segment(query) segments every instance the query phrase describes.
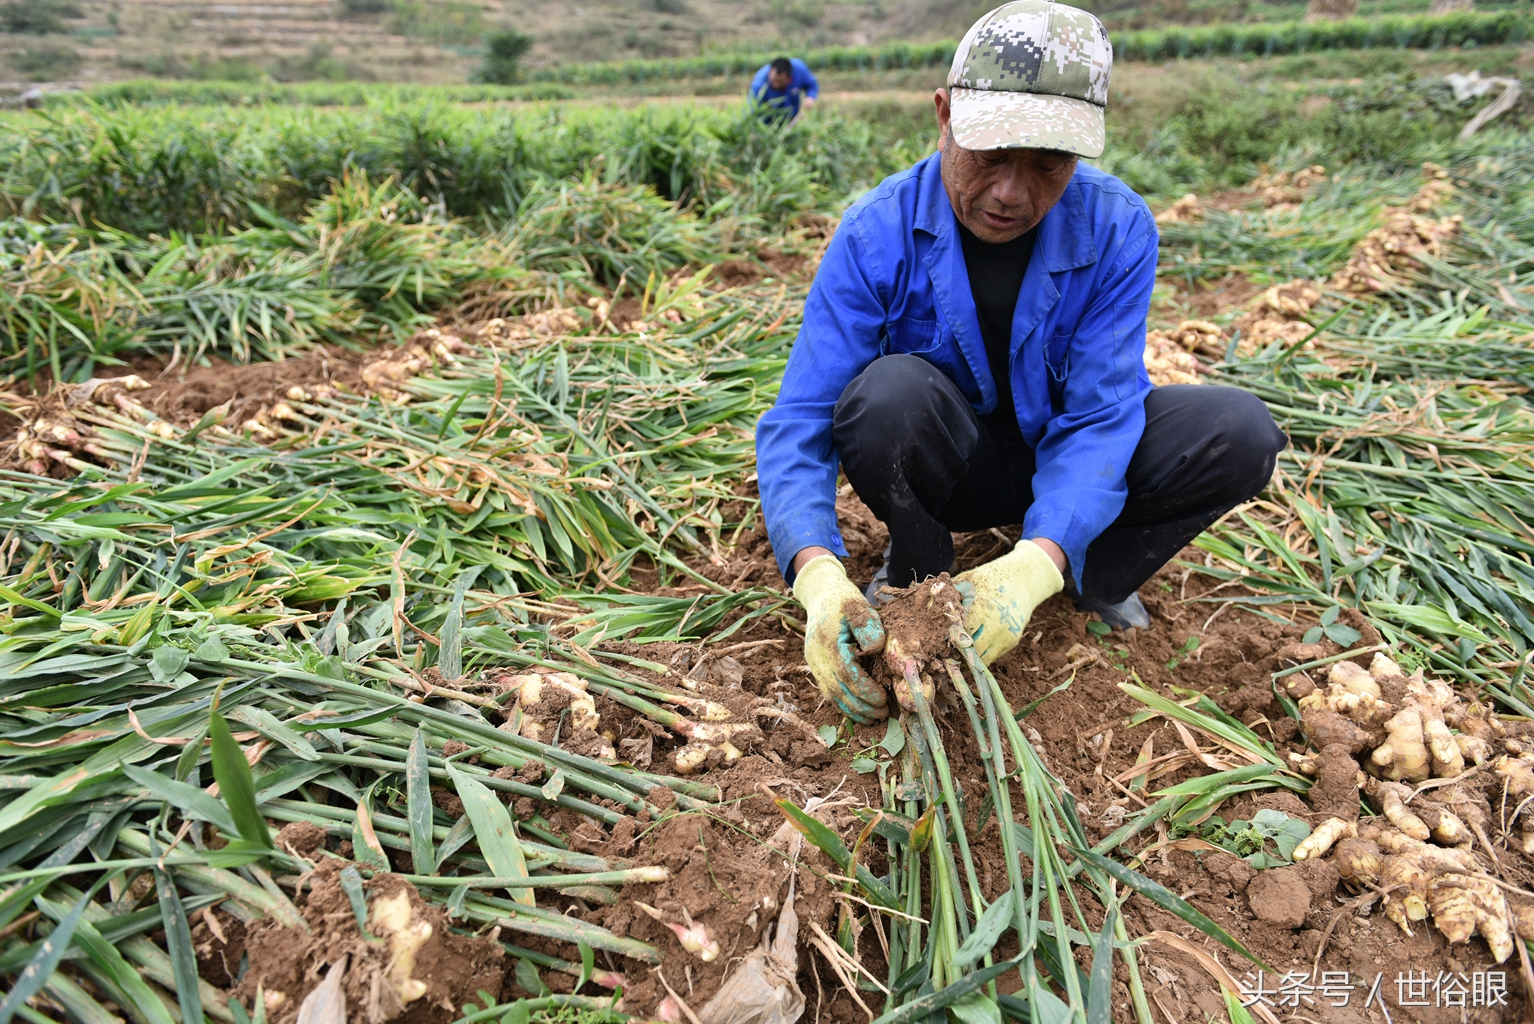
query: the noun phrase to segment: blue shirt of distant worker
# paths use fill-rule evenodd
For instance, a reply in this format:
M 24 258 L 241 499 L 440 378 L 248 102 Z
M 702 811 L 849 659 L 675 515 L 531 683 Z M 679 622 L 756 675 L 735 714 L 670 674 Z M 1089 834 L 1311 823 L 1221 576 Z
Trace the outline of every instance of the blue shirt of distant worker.
M 770 119 L 788 119 L 790 123 L 796 122 L 818 100 L 818 82 L 806 64 L 798 58 L 778 57 L 758 71 L 751 82 L 749 96 L 753 104 L 767 108 Z

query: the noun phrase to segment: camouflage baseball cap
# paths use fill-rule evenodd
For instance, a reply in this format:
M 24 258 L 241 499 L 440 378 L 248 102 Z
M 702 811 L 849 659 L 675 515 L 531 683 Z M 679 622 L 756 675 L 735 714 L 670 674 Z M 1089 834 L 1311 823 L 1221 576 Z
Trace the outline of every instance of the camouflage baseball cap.
M 1089 12 L 1047 0 L 1013 0 L 985 15 L 971 27 L 958 47 L 947 81 L 950 92 L 953 137 L 962 148 L 976 150 L 1015 148 L 1059 149 L 1090 158 L 1100 157 L 1105 145 L 1104 115 L 1113 53 L 1105 26 Z

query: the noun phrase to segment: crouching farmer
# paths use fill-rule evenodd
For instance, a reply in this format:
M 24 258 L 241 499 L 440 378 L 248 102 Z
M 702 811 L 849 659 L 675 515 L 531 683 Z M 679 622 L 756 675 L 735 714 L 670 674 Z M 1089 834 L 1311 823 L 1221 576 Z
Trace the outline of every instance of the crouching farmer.
M 817 273 L 776 404 L 760 421 L 756 439 L 765 524 L 780 567 L 807 613 L 806 660 L 824 693 L 862 723 L 886 715 L 886 693 L 858 666 L 857 655 L 881 646 L 884 630 L 872 605 L 881 586 L 900 588 L 950 569 L 955 555 L 951 532 L 1021 524 L 1023 540 L 1010 552 L 957 577 L 971 593 L 965 622 L 988 664 L 1017 644 L 1036 606 L 1061 590 L 1116 629 L 1150 626 L 1136 590 L 1209 524 L 1265 487 L 1285 439 L 1258 398 L 1237 389 L 1204 385 L 1152 387 L 1143 366 L 1146 321 L 1157 261 L 1158 232 L 1144 201 L 1115 177 L 1077 161 L 1102 155 L 1112 48 L 1102 24 L 1088 12 L 1043 0 L 1015 0 L 987 14 L 969 30 L 935 99 L 940 151 L 885 181 L 848 209 Z M 890 531 L 885 564 L 865 593 L 847 578 L 834 505 L 839 463 L 855 491 Z

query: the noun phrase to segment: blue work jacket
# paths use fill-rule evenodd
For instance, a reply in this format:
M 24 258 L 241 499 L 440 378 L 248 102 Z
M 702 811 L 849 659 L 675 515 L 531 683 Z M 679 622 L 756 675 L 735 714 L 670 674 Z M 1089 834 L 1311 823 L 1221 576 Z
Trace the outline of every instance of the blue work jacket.
M 751 81 L 748 93 L 751 102 L 771 109 L 780 116 L 791 118 L 799 115 L 802 97 L 818 99 L 818 81 L 802 59 L 790 58 L 792 70 L 789 87 L 782 91 L 771 87 L 768 81 L 771 68 L 770 63 L 761 67 Z
M 778 400 L 757 424 L 758 481 L 768 536 L 785 577 L 794 554 L 815 545 L 846 555 L 836 518 L 835 493 L 839 461 L 832 434 L 833 411 L 843 389 L 875 359 L 895 352 L 921 356 L 951 378 L 980 416 L 992 413 L 999 401 L 978 322 L 955 216 L 941 180 L 938 153 L 887 179 L 848 209 L 826 251 L 805 304 L 803 323 L 790 355 Z M 1063 547 L 1079 588 L 1087 546 L 1120 514 L 1127 496 L 1126 469 L 1144 429 L 1144 399 L 1151 386 L 1143 364 L 1146 322 L 1157 262 L 1158 232 L 1145 202 L 1117 178 L 1081 163 L 1058 204 L 1041 220 L 1012 323 L 1010 370 L 1016 413 L 1024 440 L 1037 451 L 1033 501 L 1023 524 L 1023 537 L 1051 539 Z

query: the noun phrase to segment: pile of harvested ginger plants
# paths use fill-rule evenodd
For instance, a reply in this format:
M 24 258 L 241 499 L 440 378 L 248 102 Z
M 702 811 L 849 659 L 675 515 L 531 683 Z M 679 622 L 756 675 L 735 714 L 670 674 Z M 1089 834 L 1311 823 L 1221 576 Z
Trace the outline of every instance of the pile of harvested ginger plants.
M 1302 730 L 1314 750 L 1290 756 L 1300 772 L 1314 777 L 1310 801 L 1324 821 L 1293 852 L 1296 861 L 1325 856 L 1328 851 L 1344 882 L 1382 895 L 1384 914 L 1410 936 L 1413 924 L 1429 920 L 1452 945 L 1481 934 L 1499 963 L 1514 952 L 1514 935 L 1534 940 L 1534 902 L 1520 902 L 1517 893 L 1530 865 L 1518 856 L 1534 857 L 1534 822 L 1515 832 L 1534 791 L 1534 723 L 1503 720 L 1488 705 L 1465 699 L 1443 680 L 1426 678 L 1420 669 L 1409 676 L 1389 657 L 1377 652 L 1368 670 L 1349 660 L 1332 665 L 1324 687 L 1300 673 L 1284 685 L 1301 710 Z M 1361 793 L 1379 813 L 1360 821 Z

